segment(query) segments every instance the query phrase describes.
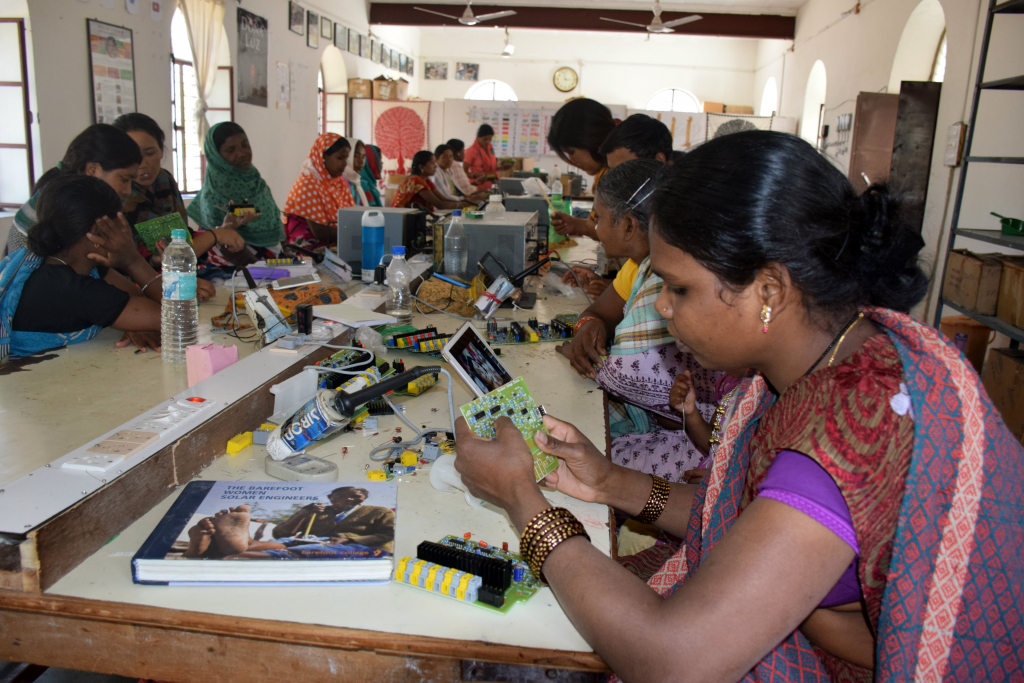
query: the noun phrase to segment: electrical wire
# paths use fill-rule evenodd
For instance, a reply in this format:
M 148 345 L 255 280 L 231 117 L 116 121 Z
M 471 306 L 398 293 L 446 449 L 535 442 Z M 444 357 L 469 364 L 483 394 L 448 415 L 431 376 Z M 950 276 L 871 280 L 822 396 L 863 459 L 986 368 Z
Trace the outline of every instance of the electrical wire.
M 381 398 L 389 405 L 396 416 L 415 432 L 415 436 L 412 440 L 404 441 L 399 444 L 391 443 L 376 447 L 369 452 L 370 459 L 374 461 L 386 460 L 394 450 L 402 450 L 418 444 L 430 435 L 447 431 L 443 429 L 429 428 L 421 431 L 406 418 L 401 413 L 386 395 Z M 447 394 L 451 424 L 451 434 L 455 433 L 455 419 L 452 389 L 453 380 L 451 374 L 443 368 L 438 368 L 439 372 L 445 375 L 447 379 Z M 379 451 L 387 451 L 384 455 L 377 456 Z

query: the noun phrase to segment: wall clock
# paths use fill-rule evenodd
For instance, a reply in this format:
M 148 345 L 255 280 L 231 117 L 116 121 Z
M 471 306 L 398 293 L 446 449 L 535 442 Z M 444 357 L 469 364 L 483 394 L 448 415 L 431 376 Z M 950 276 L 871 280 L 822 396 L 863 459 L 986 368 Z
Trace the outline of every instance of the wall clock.
M 578 76 L 575 70 L 570 67 L 561 67 L 555 73 L 553 79 L 554 86 L 561 92 L 569 92 L 576 88 L 578 81 Z

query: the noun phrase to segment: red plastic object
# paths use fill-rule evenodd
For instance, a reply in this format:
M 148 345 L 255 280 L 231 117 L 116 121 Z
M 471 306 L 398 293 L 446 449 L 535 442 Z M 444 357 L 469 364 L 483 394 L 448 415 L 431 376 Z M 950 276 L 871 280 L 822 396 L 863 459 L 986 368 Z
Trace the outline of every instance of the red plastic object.
M 482 541 L 478 543 L 480 547 L 484 548 L 488 547 L 488 543 Z
M 206 399 L 199 397 L 190 397 L 186 399 L 186 400 L 190 402 L 197 403 L 201 403 L 206 401 Z
M 471 538 L 471 535 L 473 535 L 469 532 L 465 532 L 463 537 L 465 538 L 463 539 L 467 539 Z
M 508 550 L 508 542 L 503 542 L 502 545 L 502 550 L 507 552 Z

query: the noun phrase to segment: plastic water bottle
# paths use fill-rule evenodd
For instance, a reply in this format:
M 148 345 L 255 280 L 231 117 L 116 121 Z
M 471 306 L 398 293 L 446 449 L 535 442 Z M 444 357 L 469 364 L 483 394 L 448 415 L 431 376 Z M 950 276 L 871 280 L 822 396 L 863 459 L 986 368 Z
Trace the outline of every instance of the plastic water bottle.
M 410 289 L 410 283 L 413 278 L 413 272 L 405 258 L 405 246 L 393 246 L 392 251 L 392 260 L 387 269 L 387 276 L 389 291 L 385 309 L 385 313 L 396 318 L 398 324 L 409 324 L 412 320 L 412 295 Z
M 444 270 L 447 275 L 465 278 L 466 274 L 468 255 L 468 246 L 466 233 L 461 221 L 462 211 L 457 209 L 452 211 L 450 224 L 445 234 L 443 247 L 444 255 Z
M 361 279 L 363 283 L 372 283 L 374 278 L 374 269 L 384 256 L 385 217 L 382 211 L 375 210 L 364 212 L 361 220 L 362 232 L 362 248 Z
M 562 202 L 562 186 L 557 164 L 555 164 L 554 169 L 549 187 L 552 203 Z
M 186 347 L 197 344 L 198 332 L 198 312 L 196 294 L 196 276 L 197 260 L 194 252 L 187 240 L 186 230 L 177 229 L 172 231 L 172 240 L 162 255 L 162 310 L 161 341 L 163 361 L 169 363 L 185 363 Z
M 493 194 L 489 196 L 489 201 L 485 210 L 485 213 L 497 213 L 506 212 L 506 208 L 503 204 L 503 198 L 501 194 Z

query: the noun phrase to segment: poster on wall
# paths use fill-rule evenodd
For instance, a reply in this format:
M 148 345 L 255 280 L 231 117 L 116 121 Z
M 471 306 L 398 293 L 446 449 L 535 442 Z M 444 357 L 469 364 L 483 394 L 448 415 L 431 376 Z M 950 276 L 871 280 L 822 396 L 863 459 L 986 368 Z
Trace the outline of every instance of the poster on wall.
M 391 68 L 391 49 L 387 47 L 383 44 L 381 44 L 381 52 L 380 63 L 386 68 Z
M 343 51 L 347 48 L 347 43 L 349 30 L 337 23 L 334 23 L 334 29 L 333 42 L 334 46 Z
M 295 2 L 289 1 L 289 30 L 301 35 L 305 35 L 305 9 L 300 5 Z
M 415 76 L 415 63 L 413 58 L 409 57 L 407 61 L 406 74 L 410 76 Z
M 353 30 L 348 30 L 348 41 L 347 48 L 349 52 L 358 55 L 360 54 L 360 46 L 361 36 Z
M 307 28 L 306 35 L 308 47 L 315 48 L 319 48 L 319 15 L 311 11 L 307 11 Z
M 333 22 L 327 17 L 321 17 L 320 28 L 320 36 L 328 40 L 329 41 L 333 39 L 332 26 Z
M 414 154 L 426 146 L 429 123 L 430 102 L 398 102 L 371 100 L 371 143 L 379 147 L 383 156 L 382 167 L 386 172 L 396 168 L 398 173 L 404 173 Z
M 398 70 L 403 73 L 406 73 L 408 69 L 408 57 L 403 54 L 399 54 L 399 61 Z
M 424 62 L 424 76 L 425 80 L 447 80 L 448 76 L 448 62 Z
M 479 76 L 479 64 L 473 63 L 457 63 L 455 77 L 456 80 L 467 81 L 477 81 Z
M 263 107 L 268 107 L 268 23 L 266 19 L 238 7 L 237 12 L 238 40 L 237 44 L 238 84 L 237 101 Z
M 359 56 L 365 58 L 370 58 L 370 38 L 361 34 L 358 35 L 359 43 Z
M 133 30 L 92 19 L 87 20 L 94 123 L 110 123 L 123 113 L 132 113 L 136 111 L 136 95 L 134 73 Z
M 374 39 L 370 38 L 371 50 L 371 61 L 375 63 L 380 63 L 381 59 L 381 44 Z

